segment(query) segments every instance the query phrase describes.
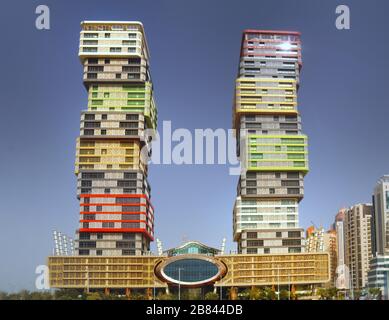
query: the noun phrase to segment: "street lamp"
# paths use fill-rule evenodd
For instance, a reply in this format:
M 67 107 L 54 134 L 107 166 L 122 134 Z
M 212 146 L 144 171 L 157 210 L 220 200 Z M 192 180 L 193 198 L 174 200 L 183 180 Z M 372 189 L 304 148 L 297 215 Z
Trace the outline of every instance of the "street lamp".
M 179 288 L 178 293 L 178 300 L 181 300 L 181 270 L 184 270 L 184 268 L 178 268 L 179 280 L 178 286 L 179 284 L 178 290 Z
M 222 300 L 222 276 L 220 273 L 220 300 Z
M 291 287 L 290 274 L 288 274 L 288 287 L 289 291 L 288 289 L 289 295 L 289 301 L 291 298 Z
M 279 265 L 277 265 L 277 274 L 278 290 L 278 300 L 280 300 L 280 284 L 279 269 Z

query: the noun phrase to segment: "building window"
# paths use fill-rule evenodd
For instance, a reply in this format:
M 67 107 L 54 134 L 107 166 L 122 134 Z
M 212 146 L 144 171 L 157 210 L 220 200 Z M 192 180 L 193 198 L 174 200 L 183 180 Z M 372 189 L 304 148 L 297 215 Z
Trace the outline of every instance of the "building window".
M 101 118 L 102 116 L 102 120 L 107 120 L 107 114 L 102 114 Z
M 79 251 L 79 255 L 89 255 L 89 250 L 87 249 L 80 249 Z
M 80 241 L 81 240 L 90 240 L 90 234 L 88 233 L 83 233 L 83 232 L 79 234 Z
M 101 256 L 102 254 L 102 250 L 96 250 L 96 255 Z
M 85 220 L 95 220 L 95 214 L 85 214 L 84 217 Z
M 262 247 L 263 245 L 263 240 L 247 240 L 247 246 L 250 247 Z
M 269 194 L 275 194 L 275 189 L 274 188 L 270 188 L 269 190 Z
M 253 239 L 257 238 L 257 232 L 247 232 L 247 238 L 249 239 Z
M 102 225 L 103 228 L 114 228 L 114 222 L 103 222 Z
M 301 238 L 301 236 L 300 231 L 289 231 L 288 234 L 288 238 Z
M 103 206 L 100 205 L 96 206 L 96 210 L 97 212 L 101 212 L 102 211 L 102 207 Z

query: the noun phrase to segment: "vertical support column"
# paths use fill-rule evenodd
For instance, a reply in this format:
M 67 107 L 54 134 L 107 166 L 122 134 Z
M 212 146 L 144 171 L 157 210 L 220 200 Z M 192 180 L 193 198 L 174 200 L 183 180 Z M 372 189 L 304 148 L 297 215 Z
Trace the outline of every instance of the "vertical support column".
M 152 300 L 152 289 L 151 288 L 147 288 L 146 290 L 146 294 L 147 300 Z
M 238 291 L 236 287 L 231 287 L 229 292 L 230 300 L 237 300 L 237 295 Z

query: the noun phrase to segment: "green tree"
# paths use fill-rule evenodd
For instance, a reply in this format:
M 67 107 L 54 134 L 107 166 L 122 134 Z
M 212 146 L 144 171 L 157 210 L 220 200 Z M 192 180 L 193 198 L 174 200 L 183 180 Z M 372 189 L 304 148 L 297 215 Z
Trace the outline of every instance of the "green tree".
M 8 300 L 8 293 L 1 291 L 0 292 L 0 300 Z
M 218 300 L 219 298 L 219 297 L 218 293 L 216 293 L 211 291 L 205 294 L 205 300 Z
M 264 295 L 264 299 L 267 300 L 276 300 L 277 298 L 277 296 L 274 289 L 267 287 L 265 287 L 263 291 Z
M 369 288 L 369 290 L 368 291 L 370 296 L 375 299 L 380 299 L 381 297 L 381 289 L 379 288 Z
M 261 290 L 257 287 L 251 287 L 249 290 L 249 299 L 252 300 L 260 300 L 261 298 Z
M 288 300 L 289 298 L 289 291 L 284 289 L 280 291 L 280 300 Z
M 48 291 L 44 291 L 40 292 L 35 291 L 30 293 L 29 298 L 31 300 L 53 300 L 54 298 L 54 297 L 52 293 Z
M 157 298 L 156 296 L 157 300 L 173 300 L 175 299 L 174 295 L 173 295 L 170 293 L 164 293 L 160 292 L 159 294 L 158 292 Z
M 329 296 L 328 291 L 326 288 L 319 287 L 321 288 L 318 288 L 316 293 L 320 296 L 320 299 L 324 300 L 328 300 Z
M 87 300 L 103 300 L 103 299 L 102 295 L 98 292 L 94 292 L 87 294 L 86 299 Z
M 131 300 L 147 300 L 147 299 L 146 295 L 138 292 L 131 295 Z
M 61 289 L 54 292 L 54 299 L 57 300 L 73 300 L 86 299 L 86 294 L 80 290 L 74 289 Z

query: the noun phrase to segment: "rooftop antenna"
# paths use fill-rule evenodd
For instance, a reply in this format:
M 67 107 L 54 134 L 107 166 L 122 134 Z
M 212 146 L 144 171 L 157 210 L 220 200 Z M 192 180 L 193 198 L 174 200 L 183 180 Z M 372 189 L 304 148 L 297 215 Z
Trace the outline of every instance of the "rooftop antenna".
M 159 257 L 160 256 L 162 256 L 163 252 L 162 243 L 159 238 L 156 239 L 157 245 L 157 249 Z
M 54 242 L 53 255 L 57 255 L 59 256 L 66 255 L 66 256 L 70 255 L 74 255 L 74 240 L 66 235 L 54 229 L 53 234 Z
M 225 236 L 222 240 L 221 251 L 221 255 L 223 255 L 225 250 L 226 237 L 225 239 Z
M 59 248 L 58 238 L 58 234 L 56 230 L 53 231 L 54 245 L 54 255 L 60 255 Z

